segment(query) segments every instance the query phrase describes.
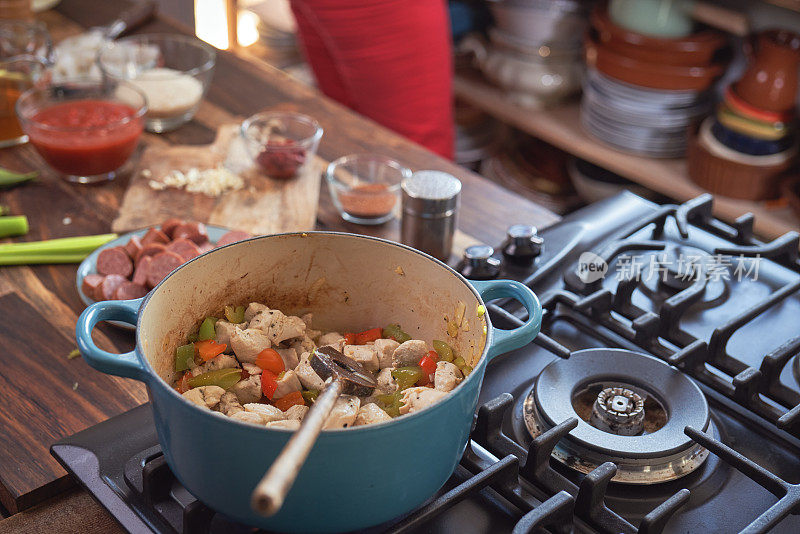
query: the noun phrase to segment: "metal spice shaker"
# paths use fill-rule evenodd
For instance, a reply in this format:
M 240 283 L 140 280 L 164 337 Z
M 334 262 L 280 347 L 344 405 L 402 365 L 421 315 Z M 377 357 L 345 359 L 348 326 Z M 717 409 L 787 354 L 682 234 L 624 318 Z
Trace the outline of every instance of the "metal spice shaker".
M 405 244 L 427 253 L 444 262 L 448 260 L 450 256 L 457 219 L 457 213 L 460 202 L 461 181 L 446 172 L 426 170 L 417 172 L 402 181 L 402 208 L 401 241 Z

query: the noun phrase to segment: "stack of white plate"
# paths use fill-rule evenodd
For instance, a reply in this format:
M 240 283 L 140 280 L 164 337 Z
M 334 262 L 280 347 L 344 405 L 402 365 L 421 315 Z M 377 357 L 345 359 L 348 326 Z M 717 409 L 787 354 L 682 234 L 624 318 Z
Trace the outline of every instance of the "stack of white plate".
M 686 91 L 666 91 L 642 88 L 617 81 L 590 68 L 584 81 L 581 108 L 581 123 L 590 134 L 620 150 L 646 156 L 662 158 L 681 157 L 686 151 L 689 126 L 711 110 L 710 92 Z

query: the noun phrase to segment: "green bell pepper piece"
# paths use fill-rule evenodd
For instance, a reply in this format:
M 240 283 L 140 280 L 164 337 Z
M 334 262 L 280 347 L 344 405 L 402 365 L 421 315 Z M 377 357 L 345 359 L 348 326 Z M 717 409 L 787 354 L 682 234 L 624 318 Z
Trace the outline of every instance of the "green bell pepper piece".
M 313 404 L 316 400 L 319 394 L 319 390 L 312 389 L 310 390 L 302 390 L 301 394 L 304 400 L 309 404 Z
M 397 383 L 400 391 L 411 387 L 426 375 L 424 372 L 419 366 L 407 366 L 397 368 L 391 371 L 391 374 Z
M 241 370 L 237 368 L 226 368 L 210 371 L 188 379 L 188 384 L 191 388 L 214 385 L 218 386 L 226 390 L 240 381 L 241 377 Z
M 235 324 L 239 324 L 244 322 L 245 318 L 244 319 L 245 306 L 238 306 L 234 308 L 233 306 L 225 306 L 225 316 L 228 322 Z
M 434 349 L 438 355 L 441 361 L 452 362 L 455 357 L 454 350 L 446 342 L 438 340 L 433 340 L 432 343 Z
M 455 365 L 460 368 L 466 365 L 466 362 L 463 357 L 459 356 L 458 356 L 451 362 Z
M 404 403 L 400 402 L 401 392 L 397 391 L 390 394 L 378 395 L 377 398 L 379 405 L 390 417 L 396 417 L 400 416 L 399 409 Z
M 402 343 L 411 339 L 411 336 L 402 330 L 399 324 L 391 324 L 383 329 L 382 334 L 382 338 L 391 338 L 396 340 L 397 342 Z
M 176 373 L 191 369 L 195 354 L 195 348 L 193 344 L 188 344 L 186 345 L 180 346 L 176 349 L 175 368 Z
M 214 339 L 216 335 L 215 328 L 215 324 L 218 319 L 215 317 L 207 317 L 200 326 L 198 333 L 198 340 L 202 341 Z

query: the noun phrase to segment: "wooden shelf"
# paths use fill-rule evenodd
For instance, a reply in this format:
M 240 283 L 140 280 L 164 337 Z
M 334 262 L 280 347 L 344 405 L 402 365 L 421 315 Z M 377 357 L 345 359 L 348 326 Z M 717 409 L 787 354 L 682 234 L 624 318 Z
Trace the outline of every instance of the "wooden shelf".
M 576 156 L 601 166 L 657 192 L 679 201 L 685 201 L 706 192 L 689 180 L 685 159 L 659 159 L 640 157 L 620 152 L 603 144 L 584 133 L 580 126 L 578 102 L 573 102 L 549 109 L 526 109 L 510 101 L 501 90 L 476 77 L 457 74 L 454 81 L 454 91 L 457 97 L 481 109 L 500 120 Z M 768 204 L 726 198 L 715 195 L 714 213 L 723 220 L 730 221 L 747 212 L 755 214 L 755 231 L 763 237 L 772 239 L 788 231 L 800 229 L 800 221 L 787 206 L 773 207 Z

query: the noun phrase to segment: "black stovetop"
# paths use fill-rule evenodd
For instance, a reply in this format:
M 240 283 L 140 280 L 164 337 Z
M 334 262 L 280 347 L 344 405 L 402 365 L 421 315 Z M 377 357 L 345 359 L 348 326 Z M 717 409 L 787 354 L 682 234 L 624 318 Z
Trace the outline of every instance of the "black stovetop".
M 462 533 L 533 532 L 542 526 L 553 532 L 800 532 L 800 498 L 800 398 L 798 354 L 800 350 L 800 264 L 797 259 L 798 235 L 791 233 L 765 245 L 752 237 L 752 217 L 742 217 L 732 226 L 712 219 L 710 197 L 704 196 L 679 206 L 658 206 L 633 195 L 623 194 L 580 210 L 542 232 L 545 247 L 534 265 L 521 265 L 496 253 L 503 262 L 500 277 L 526 281 L 541 298 L 545 311 L 542 332 L 533 344 L 498 358 L 488 366 L 470 446 L 450 481 L 430 502 L 408 516 L 370 530 L 374 532 L 457 532 Z M 686 428 L 685 434 L 711 452 L 699 468 L 676 480 L 635 486 L 610 481 L 617 474 L 614 463 L 600 464 L 584 476 L 551 458 L 554 448 L 578 423 L 577 418 L 563 421 L 533 438 L 524 422 L 524 403 L 537 377 L 549 363 L 569 358 L 575 350 L 598 347 L 624 348 L 654 356 L 691 377 L 707 400 L 711 421 L 709 428 Z M 171 475 L 157 444 L 148 404 L 77 434 L 52 447 L 53 454 L 130 532 L 250 532 L 250 528 L 230 523 L 194 499 Z M 679 242 L 682 252 L 710 253 L 716 262 L 691 264 L 688 280 L 664 284 L 658 281 L 670 256 L 662 256 L 677 252 L 672 245 Z M 488 306 L 495 327 L 518 326 L 525 315 L 516 303 L 499 301 Z M 585 251 L 593 251 L 608 267 L 605 277 L 596 280 L 578 277 L 575 269 Z M 743 258 L 748 270 L 740 281 L 730 258 Z M 753 262 L 758 262 L 757 280 L 753 279 Z

